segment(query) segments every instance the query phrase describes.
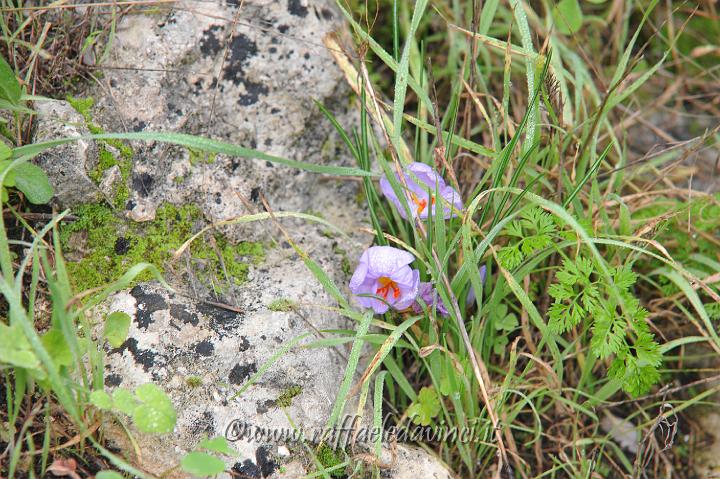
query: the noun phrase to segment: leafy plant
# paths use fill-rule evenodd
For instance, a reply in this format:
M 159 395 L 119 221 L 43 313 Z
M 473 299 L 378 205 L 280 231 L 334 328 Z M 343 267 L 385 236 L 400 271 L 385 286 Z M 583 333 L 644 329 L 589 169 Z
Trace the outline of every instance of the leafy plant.
M 550 286 L 548 293 L 555 299 L 549 310 L 549 326 L 554 333 L 561 334 L 583 323 L 591 325 L 592 335 L 590 342 L 591 351 L 601 360 L 614 356 L 608 372 L 611 377 L 621 381 L 623 389 L 633 396 L 643 394 L 659 380 L 658 368 L 663 360 L 658 345 L 646 321 L 648 313 L 632 293 L 630 288 L 637 282 L 637 275 L 627 266 L 614 268 L 609 279 L 595 271 L 595 266 L 592 260 L 579 256 L 574 260 L 566 259 L 556 275 L 558 282 Z
M 26 162 L 28 158 L 24 158 L 24 162 L 13 162 L 13 150 L 0 140 L 0 176 L 6 169 L 0 189 L 0 200 L 5 204 L 9 199 L 7 188 L 15 188 L 22 192 L 29 201 L 34 204 L 45 204 L 52 198 L 53 190 L 46 175 L 43 170 L 32 164 Z M 24 105 L 27 97 L 24 93 L 13 70 L 4 58 L 0 57 L 0 109 L 7 110 L 16 115 L 23 113 L 33 113 Z
M 222 473 L 225 469 L 225 462 L 217 455 L 222 455 L 230 457 L 237 457 L 238 452 L 231 448 L 224 437 L 216 437 L 211 439 L 205 438 L 198 445 L 196 449 L 185 455 L 182 459 L 180 464 L 182 469 L 186 472 L 200 477 L 213 476 Z
M 411 404 L 407 411 L 408 416 L 412 419 L 415 424 L 419 424 L 425 426 L 432 424 L 433 419 L 437 417 L 441 409 L 440 402 L 437 393 L 433 387 L 423 387 L 418 394 L 416 401 Z
M 133 395 L 125 389 L 116 389 L 111 397 L 105 390 L 94 390 L 90 396 L 90 402 L 101 410 L 114 410 L 132 417 L 134 423 L 140 432 L 161 434 L 171 432 L 175 426 L 176 414 L 173 404 L 167 395 L 156 384 L 149 383 L 138 386 L 135 390 Z

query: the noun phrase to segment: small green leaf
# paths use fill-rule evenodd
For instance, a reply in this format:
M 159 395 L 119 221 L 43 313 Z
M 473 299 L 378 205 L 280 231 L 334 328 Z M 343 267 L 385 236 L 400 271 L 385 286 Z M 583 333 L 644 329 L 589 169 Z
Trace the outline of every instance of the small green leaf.
M 430 425 L 433 419 L 440 413 L 441 407 L 439 399 L 435 390 L 430 387 L 423 387 L 420 391 L 416 400 L 408 409 L 408 416 L 412 418 L 413 422 L 424 426 Z
M 4 142 L 0 141 L 0 160 L 6 160 L 12 157 L 12 149 L 5 144 Z
M 231 447 L 229 445 L 226 439 L 222 436 L 209 439 L 205 438 L 199 443 L 198 448 L 207 450 L 230 456 L 237 456 L 238 452 Z
M 222 473 L 225 469 L 225 463 L 216 457 L 206 453 L 194 451 L 185 455 L 181 461 L 181 467 L 186 472 L 198 476 L 209 476 Z
M 104 334 L 105 338 L 113 348 L 120 348 L 127 338 L 131 320 L 130 316 L 126 312 L 117 311 L 108 315 L 105 324 Z
M 54 363 L 58 366 L 67 366 L 71 365 L 73 361 L 73 357 L 68 344 L 61 331 L 55 328 L 50 328 L 41 338 L 43 345 L 48 352 Z
M 31 349 L 30 345 L 18 325 L 8 326 L 0 321 L 0 362 L 14 366 L 30 369 L 39 369 L 40 362 Z
M 561 33 L 567 35 L 575 33 L 582 27 L 583 19 L 583 15 L 578 0 L 560 0 L 552 10 L 552 14 L 557 30 Z
M 124 479 L 124 476 L 117 472 L 113 471 L 100 471 L 95 475 L 95 479 Z
M 0 55 L 0 99 L 4 99 L 8 101 L 12 104 L 17 104 L 21 96 L 21 88 L 14 71 L 4 58 Z
M 53 190 L 48 178 L 44 171 L 37 166 L 31 163 L 25 162 L 15 167 L 13 171 L 15 174 L 15 187 L 24 193 L 28 200 L 34 204 L 43 204 L 49 202 L 53 195 Z
M 135 391 L 135 395 L 141 404 L 135 408 L 132 416 L 135 423 L 140 431 L 148 433 L 168 433 L 172 431 L 175 425 L 176 419 L 176 413 L 173 405 L 169 398 L 159 387 L 151 383 L 140 385 Z
M 111 397 L 108 393 L 103 390 L 94 390 L 90 395 L 90 402 L 99 409 L 104 410 L 108 410 L 112 409 L 113 405 L 113 401 Z
M 138 405 L 137 401 L 134 397 L 128 390 L 124 389 L 116 389 L 113 393 L 112 399 L 113 401 L 113 407 L 121 412 L 129 416 L 133 416 L 132 415 Z

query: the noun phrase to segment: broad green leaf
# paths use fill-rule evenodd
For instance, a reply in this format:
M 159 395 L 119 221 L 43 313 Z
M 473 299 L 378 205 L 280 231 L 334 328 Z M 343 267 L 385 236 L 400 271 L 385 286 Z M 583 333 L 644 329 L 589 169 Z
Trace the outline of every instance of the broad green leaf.
M 159 387 L 151 383 L 140 385 L 135 391 L 136 398 L 142 403 L 133 411 L 133 420 L 140 431 L 148 433 L 168 433 L 172 431 L 175 425 L 176 419 L 176 413 L 173 405 L 169 398 Z
M 582 27 L 583 19 L 583 15 L 578 0 L 560 0 L 555 6 L 552 11 L 552 16 L 554 20 L 555 26 L 559 32 L 567 35 L 575 33 Z
M 186 472 L 198 476 L 210 476 L 218 474 L 225 470 L 225 463 L 216 457 L 202 452 L 193 451 L 184 456 L 181 462 L 181 467 Z
M 238 452 L 232 448 L 224 437 L 216 437 L 211 439 L 204 439 L 199 443 L 198 448 L 207 450 L 223 454 L 230 456 L 237 456 Z
M 0 99 L 4 99 L 8 101 L 13 105 L 17 104 L 21 96 L 21 88 L 14 71 L 4 58 L 0 55 Z
M 108 393 L 103 390 L 94 390 L 90 395 L 90 402 L 94 405 L 99 409 L 104 410 L 108 410 L 112 409 L 113 405 L 113 401 L 111 397 Z
M 20 328 L 16 325 L 10 327 L 0 321 L 0 363 L 8 364 L 13 366 L 31 369 L 39 369 L 40 365 L 40 361 L 32 351 L 31 347 Z
M 116 311 L 108 315 L 105 324 L 104 334 L 105 338 L 112 347 L 119 348 L 125 341 L 127 337 L 131 320 L 130 316 L 126 313 L 120 311 Z
M 15 177 L 15 187 L 24 193 L 28 200 L 34 204 L 45 204 L 53 197 L 53 190 L 48 178 L 44 171 L 37 166 L 31 163 L 26 162 L 16 166 L 13 170 Z
M 125 389 L 116 389 L 113 393 L 112 397 L 113 403 L 113 407 L 131 417 L 138 404 L 132 393 Z
M 43 335 L 41 339 L 43 345 L 52 359 L 56 366 L 68 366 L 72 364 L 73 358 L 72 353 L 60 329 L 52 328 Z
M 0 160 L 6 160 L 12 157 L 12 149 L 5 144 L 4 142 L 0 141 Z

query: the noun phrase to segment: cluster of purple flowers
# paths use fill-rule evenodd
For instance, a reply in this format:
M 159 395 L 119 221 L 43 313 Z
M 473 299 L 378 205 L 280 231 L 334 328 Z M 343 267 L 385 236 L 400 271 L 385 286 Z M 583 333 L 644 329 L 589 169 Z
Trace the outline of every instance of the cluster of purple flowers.
M 446 317 L 449 313 L 447 307 L 441 300 L 437 291 L 430 282 L 420 282 L 419 271 L 410 267 L 415 258 L 411 253 L 391 246 L 373 246 L 364 251 L 350 282 L 350 288 L 357 301 L 362 307 L 371 308 L 378 314 L 384 313 L 391 308 L 401 311 L 410 308 L 417 313 L 422 312 L 423 305 L 434 309 L 440 314 Z M 401 189 L 399 197 L 385 175 L 380 181 L 381 191 L 395 207 L 402 218 L 408 219 L 407 211 L 409 210 L 412 218 L 425 219 L 433 215 L 441 208 L 444 220 L 455 217 L 464 207 L 459 193 L 452 187 L 446 184 L 443 178 L 428 165 L 416 162 L 407 166 L 402 173 L 402 178 L 396 173 L 396 177 Z

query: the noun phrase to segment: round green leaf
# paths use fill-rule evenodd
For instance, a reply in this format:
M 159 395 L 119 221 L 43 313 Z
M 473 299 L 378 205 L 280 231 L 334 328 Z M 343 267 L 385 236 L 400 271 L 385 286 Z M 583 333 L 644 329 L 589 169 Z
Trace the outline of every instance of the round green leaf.
M 168 433 L 172 431 L 175 425 L 176 419 L 176 413 L 173 404 L 167 396 L 159 387 L 151 383 L 139 386 L 135 391 L 136 398 L 142 403 L 133 411 L 133 420 L 140 431 L 148 433 Z
M 125 341 L 127 337 L 131 320 L 130 316 L 126 313 L 120 311 L 116 311 L 108 315 L 105 324 L 104 334 L 106 339 L 111 346 L 118 349 Z
M 556 29 L 561 33 L 568 35 L 576 32 L 582 27 L 583 19 L 583 13 L 577 0 L 560 0 L 555 6 L 552 11 L 552 15 Z
M 225 438 L 220 436 L 210 439 L 205 438 L 199 443 L 198 448 L 204 449 L 215 452 L 223 454 L 230 456 L 235 456 L 238 454 L 237 451 L 230 447 L 230 446 Z
M 104 410 L 110 410 L 113 405 L 112 399 L 108 393 L 103 390 L 93 390 L 90 396 L 90 402 L 99 409 Z
M 138 404 L 136 399 L 134 397 L 128 390 L 124 389 L 116 389 L 113 393 L 112 400 L 113 398 L 113 407 L 123 413 L 131 416 L 135 410 Z
M 36 165 L 26 162 L 17 166 L 12 170 L 15 174 L 15 187 L 24 193 L 28 200 L 34 204 L 43 204 L 49 202 L 53 195 L 53 190 L 48 178 L 44 171 Z
M 225 463 L 216 457 L 206 453 L 194 451 L 186 455 L 181 461 L 181 466 L 184 471 L 197 476 L 209 476 L 219 474 L 225 470 Z

